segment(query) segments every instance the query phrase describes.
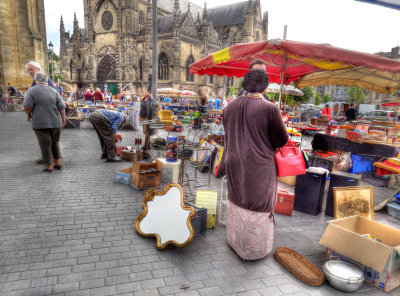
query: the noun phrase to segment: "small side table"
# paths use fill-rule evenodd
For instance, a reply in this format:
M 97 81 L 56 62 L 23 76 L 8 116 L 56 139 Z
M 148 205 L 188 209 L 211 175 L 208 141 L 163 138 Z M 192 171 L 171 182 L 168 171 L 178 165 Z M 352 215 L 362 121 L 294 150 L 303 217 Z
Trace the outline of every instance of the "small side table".
M 163 164 L 163 168 L 171 168 L 173 171 L 172 183 L 178 183 L 179 174 L 181 163 L 181 159 L 179 159 L 175 162 L 172 162 L 166 161 L 166 158 L 157 158 L 157 160 L 161 161 Z

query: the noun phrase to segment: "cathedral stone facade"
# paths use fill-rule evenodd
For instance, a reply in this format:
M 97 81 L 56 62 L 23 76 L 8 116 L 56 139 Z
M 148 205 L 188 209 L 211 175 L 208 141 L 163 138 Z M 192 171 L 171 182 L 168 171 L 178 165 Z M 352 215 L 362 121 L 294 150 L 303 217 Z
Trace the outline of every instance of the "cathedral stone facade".
M 81 29 L 75 16 L 73 33 L 66 32 L 62 17 L 60 23 L 60 65 L 63 81 L 67 83 L 74 89 L 92 87 L 103 88 L 105 83 L 113 93 L 128 89 L 135 94 L 141 94 L 141 86 L 147 84 L 149 75 L 152 71 L 152 12 L 151 1 L 133 0 L 84 0 L 84 11 L 85 27 Z M 158 0 L 158 79 L 157 88 L 168 87 L 191 90 L 197 92 L 201 91 L 207 95 L 221 95 L 224 78 L 216 77 L 191 75 L 189 71 L 190 64 L 211 53 L 235 43 L 267 40 L 268 20 L 267 12 L 261 14 L 260 0 L 251 0 L 209 9 L 197 6 L 185 0 Z M 234 83 L 233 79 L 229 79 L 227 83 Z
M 47 72 L 48 68 L 45 22 L 44 5 L 44 0 L 0 0 L 0 85 L 6 86 L 8 82 L 21 89 L 31 87 L 32 79 L 28 74 L 25 68 L 26 63 L 32 60 L 40 63 L 43 71 Z

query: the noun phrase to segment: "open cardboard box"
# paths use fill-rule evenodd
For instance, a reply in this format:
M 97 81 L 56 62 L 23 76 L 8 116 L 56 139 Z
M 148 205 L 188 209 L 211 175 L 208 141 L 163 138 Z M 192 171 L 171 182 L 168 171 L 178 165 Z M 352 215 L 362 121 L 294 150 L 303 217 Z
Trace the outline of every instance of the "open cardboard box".
M 296 175 L 292 176 L 280 177 L 277 177 L 277 180 L 285 184 L 293 186 L 296 184 Z
M 338 253 L 354 260 L 364 266 L 364 273 L 369 272 L 374 274 L 373 278 L 366 276 L 370 283 L 385 291 L 389 291 L 400 285 L 400 230 L 388 226 L 359 216 L 353 216 L 345 218 L 330 221 L 320 241 L 321 244 Z M 377 238 L 382 241 L 380 243 L 362 235 L 369 234 L 374 238 Z

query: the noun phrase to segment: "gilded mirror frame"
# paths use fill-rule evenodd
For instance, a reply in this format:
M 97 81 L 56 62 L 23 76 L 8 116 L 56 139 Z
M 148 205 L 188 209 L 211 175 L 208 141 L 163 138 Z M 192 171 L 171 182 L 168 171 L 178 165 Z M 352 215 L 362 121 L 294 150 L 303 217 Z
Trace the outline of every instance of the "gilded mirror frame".
M 168 183 L 162 191 L 155 188 L 151 188 L 144 192 L 144 196 L 142 202 L 142 207 L 143 211 L 138 217 L 135 224 L 137 232 L 142 236 L 147 237 L 156 237 L 157 248 L 160 250 L 164 250 L 167 246 L 171 244 L 180 247 L 184 247 L 188 245 L 192 241 L 194 237 L 194 230 L 191 224 L 191 218 L 195 217 L 196 213 L 194 208 L 190 206 L 186 206 L 184 202 L 184 193 L 182 188 L 180 185 L 173 183 Z M 181 195 L 180 201 L 180 205 L 182 210 L 190 211 L 187 220 L 187 226 L 189 230 L 190 234 L 188 238 L 185 242 L 181 243 L 174 240 L 169 240 L 162 244 L 160 234 L 156 233 L 145 233 L 140 229 L 140 225 L 141 221 L 145 218 L 148 213 L 148 207 L 147 203 L 154 200 L 158 196 L 162 196 L 166 194 L 172 187 L 178 188 Z

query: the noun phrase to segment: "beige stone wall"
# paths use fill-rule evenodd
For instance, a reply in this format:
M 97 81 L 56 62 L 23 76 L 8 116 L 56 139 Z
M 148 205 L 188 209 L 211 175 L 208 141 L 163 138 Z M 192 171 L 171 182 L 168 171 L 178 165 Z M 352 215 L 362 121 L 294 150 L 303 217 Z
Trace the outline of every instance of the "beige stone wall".
M 43 0 L 0 0 L 0 83 L 4 85 L 9 82 L 21 89 L 30 87 L 32 80 L 25 70 L 25 66 L 28 61 L 33 60 L 41 64 L 43 71 L 48 72 L 48 67 L 46 37 L 44 15 L 44 4 Z

